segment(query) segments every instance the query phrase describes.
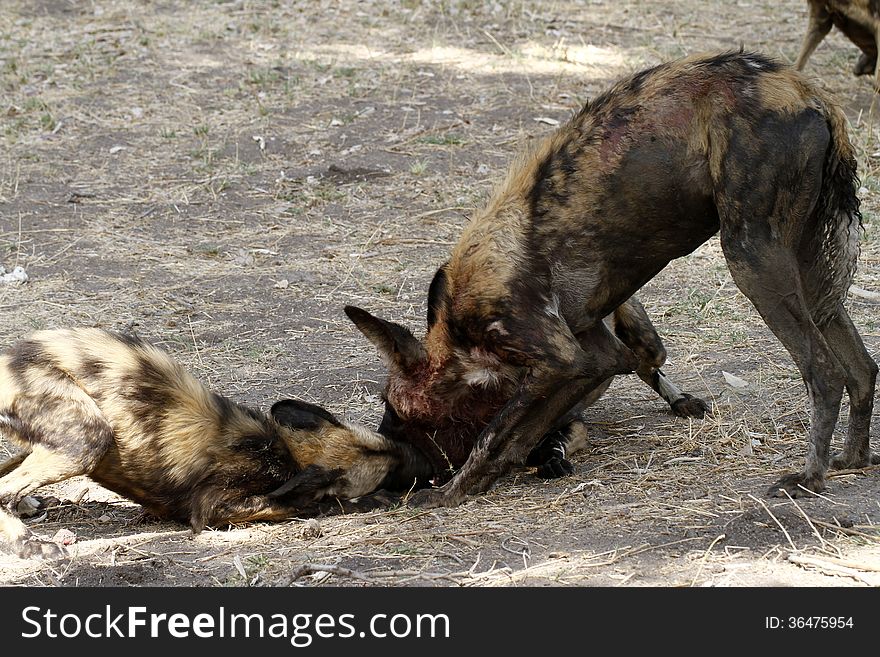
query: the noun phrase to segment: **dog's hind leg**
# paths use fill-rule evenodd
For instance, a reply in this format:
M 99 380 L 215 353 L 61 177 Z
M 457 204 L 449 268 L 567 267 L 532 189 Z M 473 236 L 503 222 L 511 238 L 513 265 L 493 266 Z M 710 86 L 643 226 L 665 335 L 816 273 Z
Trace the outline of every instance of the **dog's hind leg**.
M 831 16 L 823 3 L 815 2 L 809 2 L 810 13 L 807 33 L 803 39 L 800 52 L 795 64 L 796 70 L 803 70 L 806 63 L 819 44 L 827 35 L 830 31 L 833 25 Z
M 830 316 L 822 310 L 829 302 L 825 298 L 843 298 L 846 284 L 828 273 L 824 260 L 832 257 L 836 250 L 817 245 L 815 235 L 822 232 L 827 203 L 819 202 L 820 194 L 831 194 L 823 174 L 830 141 L 827 121 L 812 109 L 795 115 L 770 114 L 755 134 L 745 130 L 732 133 L 721 167 L 724 174 L 717 184 L 716 192 L 721 230 L 721 245 L 735 283 L 752 303 L 794 360 L 805 383 L 812 407 L 806 467 L 799 473 L 787 475 L 771 486 L 767 494 L 801 496 L 807 491 L 820 492 L 825 488 L 825 475 L 830 459 L 830 443 L 839 413 L 844 387 L 848 380 L 845 367 L 814 320 L 814 316 Z M 819 280 L 827 280 L 824 289 L 818 290 Z
M 19 501 L 25 496 L 45 485 L 59 482 L 76 475 L 85 474 L 86 470 L 76 459 L 61 453 L 36 445 L 17 467 L 0 479 L 0 536 L 15 552 L 20 558 L 57 558 L 63 556 L 63 550 L 55 543 L 43 541 L 34 537 L 21 520 L 13 515 Z
M 848 431 L 843 451 L 831 458 L 831 467 L 836 469 L 849 468 L 859 468 L 874 464 L 880 464 L 880 455 L 870 453 L 870 426 L 878 367 L 873 358 L 869 355 L 859 334 L 842 305 L 839 304 L 837 312 L 822 330 L 824 336 L 841 363 L 846 363 L 846 387 L 850 402 Z
M 6 412 L 3 416 L 3 432 L 25 448 L 24 457 L 16 467 L 10 467 L 0 479 L 0 507 L 4 507 L 3 515 L 0 519 L 0 539 L 8 542 L 19 556 L 53 558 L 64 556 L 60 546 L 34 538 L 24 524 L 13 515 L 21 498 L 48 484 L 60 482 L 73 476 L 90 474 L 114 443 L 113 431 L 94 401 L 81 390 L 71 385 L 58 389 L 63 395 L 56 397 L 41 395 L 19 395 L 15 402 L 15 412 Z
M 790 354 L 798 368 L 806 386 L 812 406 L 809 446 L 805 469 L 799 473 L 784 476 L 767 491 L 770 495 L 781 496 L 779 489 L 783 489 L 793 497 L 803 496 L 803 489 L 820 493 L 824 488 L 824 475 L 829 462 L 830 441 L 837 419 L 845 382 L 847 378 L 844 368 L 813 321 L 805 300 L 794 254 L 769 240 L 744 243 L 738 237 L 722 236 L 722 245 L 735 282 L 745 295 L 750 299 L 769 327 Z

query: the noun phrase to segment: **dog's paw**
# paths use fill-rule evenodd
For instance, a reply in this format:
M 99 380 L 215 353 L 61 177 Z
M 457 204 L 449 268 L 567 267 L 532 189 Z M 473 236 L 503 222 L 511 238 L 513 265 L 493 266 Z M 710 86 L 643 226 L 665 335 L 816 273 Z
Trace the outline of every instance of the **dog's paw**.
M 574 467 L 572 463 L 565 458 L 553 457 L 537 467 L 535 473 L 539 478 L 548 479 L 554 479 L 572 475 L 574 472 Z
M 767 493 L 768 497 L 777 497 L 782 498 L 786 497 L 786 493 L 793 498 L 804 497 L 812 497 L 809 492 L 820 493 L 825 489 L 824 477 L 818 476 L 807 476 L 803 473 L 796 473 L 783 476 L 778 481 L 768 488 Z
M 62 546 L 50 541 L 44 541 L 33 536 L 30 536 L 18 542 L 16 548 L 16 552 L 19 557 L 23 559 L 55 560 L 67 557 L 66 552 Z
M 880 454 L 874 453 L 869 453 L 861 455 L 852 455 L 844 451 L 836 454 L 831 458 L 829 466 L 832 469 L 859 469 L 874 465 L 880 464 Z
M 872 57 L 862 53 L 853 68 L 853 74 L 856 76 L 869 75 L 874 74 L 876 63 L 876 56 Z
M 671 409 L 676 416 L 686 418 L 694 418 L 701 419 L 707 415 L 711 415 L 710 407 L 702 399 L 693 396 L 687 393 L 683 393 L 682 397 L 671 404 Z
M 424 489 L 414 492 L 407 500 L 407 506 L 415 508 L 430 509 L 430 508 L 451 507 L 457 506 L 464 500 L 464 496 L 452 495 L 442 488 L 434 488 L 432 489 Z

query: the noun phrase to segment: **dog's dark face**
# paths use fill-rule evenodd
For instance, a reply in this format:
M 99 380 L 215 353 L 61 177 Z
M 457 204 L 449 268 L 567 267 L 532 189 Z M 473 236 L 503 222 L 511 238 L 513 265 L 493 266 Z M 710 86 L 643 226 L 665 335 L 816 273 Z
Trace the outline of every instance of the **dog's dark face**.
M 477 349 L 464 353 L 453 346 L 442 322 L 432 321 L 424 342 L 420 342 L 403 326 L 374 316 L 363 310 L 350 306 L 344 310 L 358 328 L 376 347 L 388 373 L 384 392 L 385 410 L 378 432 L 393 441 L 411 444 L 429 457 L 438 472 L 458 468 L 464 463 L 478 435 L 495 414 L 502 408 L 510 393 L 506 368 L 496 358 Z

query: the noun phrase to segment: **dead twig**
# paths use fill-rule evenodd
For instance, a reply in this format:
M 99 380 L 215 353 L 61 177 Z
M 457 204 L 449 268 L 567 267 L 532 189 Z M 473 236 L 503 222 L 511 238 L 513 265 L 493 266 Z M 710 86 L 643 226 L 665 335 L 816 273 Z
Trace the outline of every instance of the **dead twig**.
M 699 577 L 711 551 L 718 542 L 726 538 L 726 534 L 719 534 L 710 544 L 707 548 L 702 557 L 698 568 L 691 582 L 691 587 L 694 587 L 698 578 Z
M 847 576 L 868 585 L 873 585 L 874 583 L 864 576 L 860 571 L 862 567 L 856 568 L 837 563 L 839 560 L 827 558 L 822 558 L 799 554 L 792 554 L 787 557 L 789 562 L 802 566 L 811 566 L 835 575 Z
M 805 519 L 807 523 L 810 527 L 813 533 L 819 540 L 823 548 L 828 548 L 828 544 L 821 535 L 814 524 L 809 517 L 785 489 L 782 489 L 786 496 Z
M 751 494 L 747 496 L 754 501 L 759 503 L 773 520 L 777 524 L 784 534 L 790 545 L 793 551 L 797 551 L 797 548 L 786 529 L 765 503 Z
M 874 535 L 863 532 L 856 529 L 818 520 L 814 520 L 814 523 L 825 528 L 833 530 L 846 535 L 859 537 L 871 540 L 872 541 L 880 541 L 880 534 L 876 534 Z
M 361 572 L 346 568 L 327 564 L 305 564 L 296 568 L 291 574 L 289 580 L 291 584 L 302 577 L 313 574 L 324 573 L 365 581 L 372 581 L 372 578 Z

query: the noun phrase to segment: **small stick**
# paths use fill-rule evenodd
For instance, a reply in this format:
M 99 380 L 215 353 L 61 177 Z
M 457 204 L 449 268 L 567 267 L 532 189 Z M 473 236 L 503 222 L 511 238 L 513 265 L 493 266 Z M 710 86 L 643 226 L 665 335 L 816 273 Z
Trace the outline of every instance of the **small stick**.
M 419 219 L 450 211 L 466 211 L 474 209 L 466 206 L 465 206 L 451 206 L 447 207 L 423 212 L 410 217 L 409 219 Z M 454 244 L 451 242 L 437 242 L 443 244 Z
M 817 493 L 799 484 L 798 487 L 805 492 L 814 497 L 817 497 L 837 506 L 845 506 L 845 505 L 819 493 Z
M 852 568 L 837 564 L 827 560 L 809 556 L 796 554 L 793 554 L 788 557 L 789 562 L 799 565 L 809 565 L 834 574 L 845 575 L 857 580 L 865 584 L 871 585 L 872 583 L 859 572 Z
M 798 555 L 801 559 L 806 559 L 824 563 L 826 562 L 840 567 L 869 572 L 880 572 L 880 564 L 876 564 L 867 562 L 859 562 L 851 560 L 832 557 L 812 557 L 804 555 Z
M 200 366 L 204 366 L 201 355 L 194 332 L 191 315 L 187 315 L 191 336 L 196 354 L 199 361 Z
M 481 559 L 482 553 L 478 552 L 476 559 L 474 563 L 467 572 L 466 574 L 469 576 L 473 577 L 474 576 L 474 572 Z
M 805 519 L 812 531 L 820 541 L 823 548 L 827 548 L 827 543 L 818 531 L 809 517 L 785 489 L 781 489 L 786 496 Z
M 691 587 L 694 587 L 699 576 L 705 564 L 712 549 L 717 542 L 726 538 L 726 534 L 721 534 L 713 540 L 704 553 L 702 558 L 698 569 L 693 578 L 691 582 Z
M 862 468 L 854 469 L 845 469 L 830 471 L 826 475 L 831 478 L 856 474 L 864 475 L 869 472 L 880 469 L 880 465 L 869 465 Z
M 291 583 L 306 575 L 324 572 L 343 577 L 348 577 L 364 581 L 371 581 L 371 578 L 361 572 L 342 567 L 324 564 L 304 564 L 292 572 L 289 581 Z
M 482 29 L 483 33 L 501 50 L 503 54 L 509 57 L 514 57 L 511 51 L 497 40 L 492 34 L 485 29 Z
M 877 541 L 880 537 L 879 535 L 874 535 L 859 531 L 853 528 L 845 527 L 839 525 L 818 520 L 813 521 L 819 525 L 847 535 L 857 536 Z
M 849 289 L 850 294 L 861 298 L 875 302 L 880 302 L 880 295 L 876 292 L 872 291 L 853 285 Z
M 791 546 L 792 550 L 797 551 L 797 549 L 785 527 L 781 523 L 762 500 L 755 498 L 752 494 L 748 494 L 748 497 L 757 502 L 765 509 L 770 516 L 780 528 L 786 537 L 788 541 Z

